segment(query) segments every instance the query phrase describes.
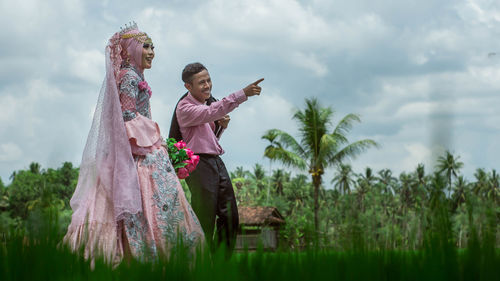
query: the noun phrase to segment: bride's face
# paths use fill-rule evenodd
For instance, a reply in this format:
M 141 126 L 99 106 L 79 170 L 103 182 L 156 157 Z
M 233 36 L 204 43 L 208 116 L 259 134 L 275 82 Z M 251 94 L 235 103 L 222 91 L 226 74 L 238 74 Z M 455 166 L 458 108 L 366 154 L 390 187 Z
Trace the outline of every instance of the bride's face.
M 152 65 L 152 61 L 155 55 L 154 51 L 154 47 L 152 43 L 145 43 L 143 44 L 142 55 L 142 65 L 143 69 L 150 69 Z

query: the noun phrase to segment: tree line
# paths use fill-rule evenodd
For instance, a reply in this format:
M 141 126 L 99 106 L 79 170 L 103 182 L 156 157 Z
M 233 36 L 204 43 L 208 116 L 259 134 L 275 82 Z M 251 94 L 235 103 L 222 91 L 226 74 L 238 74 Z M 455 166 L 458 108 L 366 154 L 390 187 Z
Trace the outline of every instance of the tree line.
M 239 206 L 275 206 L 285 218 L 286 223 L 281 232 L 283 241 L 289 248 L 300 248 L 311 246 L 317 233 L 323 247 L 343 248 L 362 239 L 365 246 L 371 248 L 396 249 L 419 249 L 425 246 L 425 233 L 431 229 L 429 219 L 437 208 L 444 210 L 449 221 L 455 246 L 466 247 L 471 235 L 471 226 L 479 235 L 486 230 L 494 232 L 499 237 L 500 208 L 499 177 L 495 170 L 487 171 L 481 168 L 476 170 L 473 181 L 467 181 L 459 170 L 455 170 L 457 176 L 451 177 L 451 182 L 446 176 L 450 168 L 443 169 L 443 165 L 438 165 L 433 172 L 427 174 L 423 164 L 419 164 L 415 170 L 394 175 L 391 170 L 385 169 L 375 172 L 368 166 L 362 173 L 356 173 L 349 164 L 341 164 L 335 170 L 333 179 L 328 188 L 320 187 L 318 198 L 318 229 L 314 224 L 314 185 L 305 174 L 294 175 L 283 169 L 266 170 L 261 164 L 256 164 L 250 172 L 240 167 L 231 173 Z M 496 238 L 495 245 L 500 246 L 500 239 Z
M 399 249 L 418 249 L 425 246 L 427 233 L 437 226 L 431 219 L 439 212 L 444 213 L 442 224 L 446 224 L 451 231 L 449 236 L 458 247 L 465 247 L 472 236 L 493 233 L 496 246 L 500 245 L 500 207 L 500 178 L 496 170 L 477 169 L 471 182 L 460 173 L 464 163 L 449 151 L 438 158 L 437 165 L 428 170 L 421 163 L 412 171 L 406 171 L 396 175 L 389 169 L 374 171 L 368 167 L 361 173 L 354 172 L 348 161 L 367 150 L 379 146 L 371 139 L 348 141 L 349 130 L 361 119 L 357 114 L 347 114 L 333 127 L 334 111 L 328 107 L 321 107 L 317 99 L 306 99 L 305 110 L 296 110 L 293 116 L 298 125 L 299 139 L 279 129 L 271 129 L 261 137 L 270 143 L 263 153 L 270 161 L 282 164 L 276 169 L 266 169 L 258 162 L 250 172 L 240 167 L 230 172 L 239 206 L 272 206 L 278 209 L 287 222 L 280 231 L 282 246 L 289 248 L 304 248 L 318 242 L 323 247 L 341 248 L 363 245 L 370 248 Z M 67 162 L 57 169 L 43 169 L 38 163 L 32 162 L 28 169 L 12 172 L 10 185 L 5 186 L 0 178 L 0 233 L 13 229 L 24 229 L 37 210 L 50 210 L 58 213 L 63 233 L 70 221 L 71 213 L 69 202 L 78 181 L 78 168 Z M 334 173 L 332 182 L 323 182 L 323 176 L 327 167 L 333 167 Z M 293 167 L 303 172 L 293 175 L 286 167 Z M 183 182 L 184 189 L 189 200 L 189 191 Z

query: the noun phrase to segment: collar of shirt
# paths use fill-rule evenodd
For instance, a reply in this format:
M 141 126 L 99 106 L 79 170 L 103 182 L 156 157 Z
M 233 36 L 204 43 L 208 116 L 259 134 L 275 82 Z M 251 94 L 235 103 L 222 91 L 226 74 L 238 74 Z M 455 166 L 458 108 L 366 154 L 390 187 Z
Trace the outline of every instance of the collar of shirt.
M 206 104 L 206 100 L 204 103 L 199 102 L 191 93 L 192 92 L 188 92 L 187 99 L 188 97 L 190 101 L 198 105 Z

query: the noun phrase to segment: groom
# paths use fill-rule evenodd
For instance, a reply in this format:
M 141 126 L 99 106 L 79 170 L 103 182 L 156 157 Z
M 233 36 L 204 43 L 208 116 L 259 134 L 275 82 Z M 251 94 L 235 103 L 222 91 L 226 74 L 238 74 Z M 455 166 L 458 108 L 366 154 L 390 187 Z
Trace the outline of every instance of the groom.
M 188 92 L 179 100 L 173 115 L 169 136 L 179 140 L 184 140 L 189 148 L 196 154 L 200 156 L 199 164 L 186 180 L 191 192 L 191 203 L 204 231 L 209 245 L 213 248 L 213 239 L 215 223 L 217 227 L 216 235 L 218 244 L 225 242 L 228 251 L 233 249 L 239 222 L 237 206 L 231 181 L 225 166 L 220 156 L 225 152 L 219 143 L 219 139 L 222 133 L 227 127 L 230 119 L 228 114 L 250 97 L 261 93 L 261 87 L 257 85 L 265 79 L 260 79 L 241 90 L 231 94 L 218 101 L 211 96 L 212 82 L 207 69 L 200 62 L 186 65 L 182 73 L 182 79 Z

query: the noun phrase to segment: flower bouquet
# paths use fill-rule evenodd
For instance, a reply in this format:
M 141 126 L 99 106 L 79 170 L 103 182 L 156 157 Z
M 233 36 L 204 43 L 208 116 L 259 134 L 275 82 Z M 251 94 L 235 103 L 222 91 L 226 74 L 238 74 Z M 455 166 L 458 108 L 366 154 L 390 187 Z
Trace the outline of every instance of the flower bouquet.
M 166 146 L 169 156 L 169 157 L 179 179 L 183 179 L 189 176 L 189 172 L 190 173 L 194 171 L 199 161 L 199 156 L 194 154 L 190 149 L 186 147 L 186 143 L 182 140 L 178 142 L 173 138 L 168 138 L 170 139 L 166 139 Z

